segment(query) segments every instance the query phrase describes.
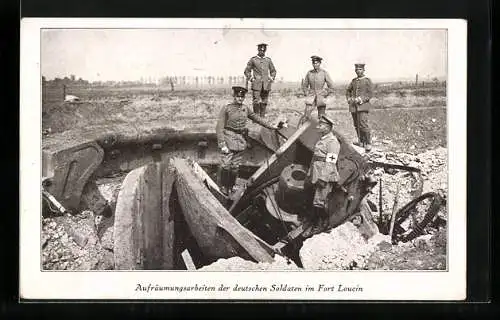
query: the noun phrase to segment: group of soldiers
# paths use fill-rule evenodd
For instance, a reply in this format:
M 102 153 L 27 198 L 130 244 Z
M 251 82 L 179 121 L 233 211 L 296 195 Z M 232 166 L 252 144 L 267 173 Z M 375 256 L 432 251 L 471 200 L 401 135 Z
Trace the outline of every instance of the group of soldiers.
M 219 147 L 223 156 L 218 172 L 218 181 L 223 193 L 227 194 L 231 193 L 237 179 L 242 159 L 242 153 L 248 146 L 247 138 L 248 132 L 246 125 L 248 119 L 272 130 L 279 130 L 278 126 L 270 124 L 265 118 L 271 87 L 276 77 L 277 71 L 271 59 L 265 55 L 268 44 L 262 43 L 257 45 L 258 51 L 257 55 L 250 58 L 244 71 L 247 82 L 247 87 L 236 86 L 232 87 L 234 101 L 223 107 L 220 113 L 216 129 Z M 314 215 L 316 224 L 321 225 L 327 222 L 326 203 L 327 194 L 334 188 L 342 188 L 338 185 L 339 177 L 336 166 L 338 142 L 332 132 L 333 124 L 332 120 L 326 116 L 327 97 L 333 94 L 334 86 L 328 72 L 321 68 L 322 58 L 318 56 L 311 56 L 313 69 L 307 72 L 302 84 L 302 89 L 304 93 L 306 108 L 317 107 L 318 117 L 317 129 L 321 133 L 321 137 L 315 146 L 312 160 L 308 175 L 308 181 L 313 185 L 315 190 L 313 199 Z M 358 139 L 354 144 L 365 148 L 368 153 L 371 149 L 371 136 L 368 121 L 368 113 L 371 108 L 370 101 L 373 95 L 373 83 L 364 74 L 365 63 L 355 63 L 355 69 L 356 77 L 350 83 L 346 91 L 346 98 L 353 121 Z M 251 84 L 253 109 L 249 108 L 243 104 L 246 95 L 249 81 Z

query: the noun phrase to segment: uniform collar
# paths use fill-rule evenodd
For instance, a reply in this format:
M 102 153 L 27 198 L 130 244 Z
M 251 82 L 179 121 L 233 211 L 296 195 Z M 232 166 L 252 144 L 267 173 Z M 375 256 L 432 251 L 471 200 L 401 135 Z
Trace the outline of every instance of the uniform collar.
M 356 78 L 357 80 L 362 79 L 366 77 L 366 75 L 361 76 L 363 77 L 358 77 Z
M 313 68 L 311 71 L 311 72 L 318 73 L 322 71 L 324 69 L 320 68 L 318 70 L 317 72 L 314 68 Z

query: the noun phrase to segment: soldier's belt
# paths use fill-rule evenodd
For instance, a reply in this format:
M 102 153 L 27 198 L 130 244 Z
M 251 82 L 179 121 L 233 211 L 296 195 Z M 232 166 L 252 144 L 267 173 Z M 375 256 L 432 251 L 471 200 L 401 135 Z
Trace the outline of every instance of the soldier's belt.
M 326 162 L 326 157 L 321 156 L 313 155 L 311 162 L 319 161 L 322 162 Z
M 239 134 L 246 135 L 248 134 L 248 130 L 247 128 L 241 129 L 236 129 L 229 127 L 224 127 L 225 130 L 228 130 Z
M 337 156 L 333 153 L 328 153 L 327 156 L 321 156 L 313 155 L 311 162 L 317 162 L 315 161 L 330 163 L 335 163 Z

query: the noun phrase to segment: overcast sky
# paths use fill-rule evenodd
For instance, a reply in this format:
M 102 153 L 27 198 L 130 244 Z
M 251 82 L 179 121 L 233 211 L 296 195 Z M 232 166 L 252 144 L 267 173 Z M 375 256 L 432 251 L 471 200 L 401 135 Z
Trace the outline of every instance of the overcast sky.
M 248 59 L 256 53 L 256 44 L 262 42 L 269 43 L 267 55 L 273 59 L 279 77 L 287 81 L 299 81 L 311 67 L 310 55 L 318 55 L 324 58 L 322 66 L 328 71 L 335 82 L 344 82 L 354 77 L 353 62 L 365 61 L 367 75 L 376 80 L 387 80 L 405 78 L 413 79 L 418 72 L 420 79 L 435 77 L 446 78 L 447 55 L 445 30 L 275 30 L 249 29 L 57 29 L 41 31 L 41 58 L 42 74 L 48 79 L 73 75 L 90 81 L 123 80 L 138 80 L 142 77 L 159 78 L 165 76 L 211 75 L 216 76 L 242 75 Z

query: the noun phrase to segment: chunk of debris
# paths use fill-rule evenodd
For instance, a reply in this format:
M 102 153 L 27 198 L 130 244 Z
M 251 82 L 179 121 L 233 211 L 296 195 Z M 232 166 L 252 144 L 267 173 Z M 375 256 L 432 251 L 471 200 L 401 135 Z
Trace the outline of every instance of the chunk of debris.
M 74 102 L 81 101 L 79 97 L 72 95 L 66 95 L 64 99 L 64 102 Z
M 304 242 L 299 254 L 301 260 L 305 270 L 344 270 L 359 269 L 363 267 L 365 259 L 374 251 L 378 249 L 377 245 L 383 241 L 390 242 L 389 237 L 381 234 L 376 235 L 368 241 L 364 239 L 356 226 L 349 221 L 343 224 L 327 233 L 322 233 L 314 236 L 308 239 Z

